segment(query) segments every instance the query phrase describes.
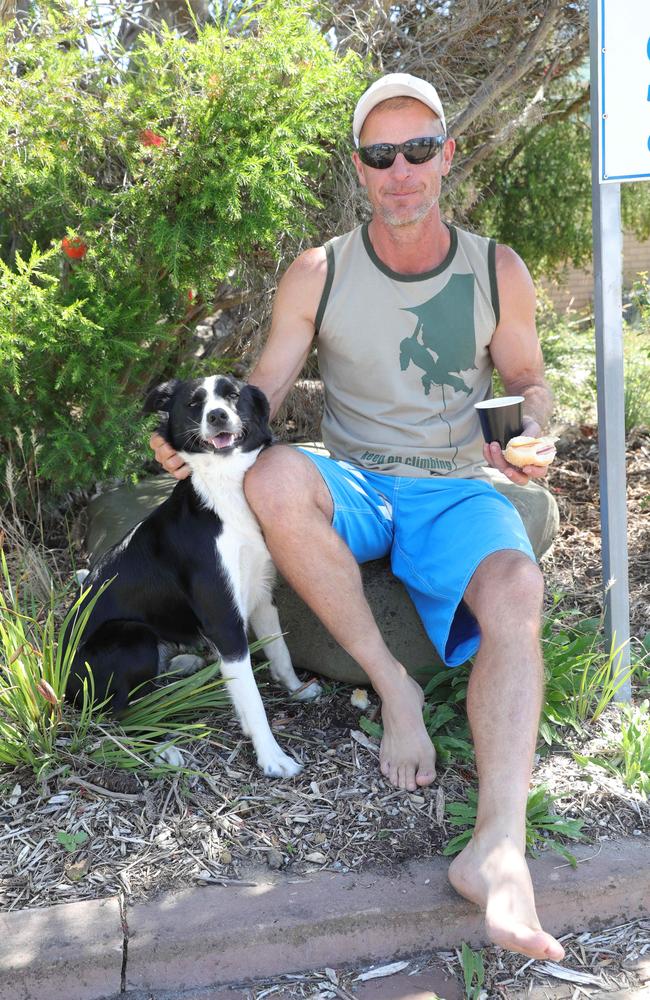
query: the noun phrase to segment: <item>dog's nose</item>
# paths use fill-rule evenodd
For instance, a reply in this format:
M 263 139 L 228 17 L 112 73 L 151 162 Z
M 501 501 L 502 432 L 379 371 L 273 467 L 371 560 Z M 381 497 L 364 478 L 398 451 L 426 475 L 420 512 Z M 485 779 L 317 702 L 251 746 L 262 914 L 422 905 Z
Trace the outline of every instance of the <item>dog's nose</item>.
M 206 418 L 208 423 L 212 426 L 218 426 L 227 423 L 229 418 L 227 412 L 221 408 L 216 408 L 208 413 Z

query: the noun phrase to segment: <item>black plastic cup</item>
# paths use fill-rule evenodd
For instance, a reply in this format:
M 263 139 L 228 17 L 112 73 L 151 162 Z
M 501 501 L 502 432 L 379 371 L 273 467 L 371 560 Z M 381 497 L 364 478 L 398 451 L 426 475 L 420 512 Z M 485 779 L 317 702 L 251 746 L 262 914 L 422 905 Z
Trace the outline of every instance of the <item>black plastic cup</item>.
M 523 408 L 524 396 L 511 396 L 490 399 L 474 404 L 478 414 L 484 439 L 488 444 L 496 440 L 503 450 L 511 438 L 521 435 L 523 428 Z

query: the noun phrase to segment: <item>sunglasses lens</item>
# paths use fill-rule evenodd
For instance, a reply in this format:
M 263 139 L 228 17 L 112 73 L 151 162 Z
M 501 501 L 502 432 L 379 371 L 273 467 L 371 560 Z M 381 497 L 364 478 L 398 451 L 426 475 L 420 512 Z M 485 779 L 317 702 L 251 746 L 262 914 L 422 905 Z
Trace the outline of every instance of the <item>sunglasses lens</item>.
M 426 162 L 435 156 L 441 144 L 435 137 L 412 139 L 404 144 L 404 155 L 407 161 L 412 164 L 417 164 Z
M 384 144 L 380 143 L 365 147 L 361 147 L 358 152 L 363 163 L 375 169 L 386 169 L 392 165 L 396 157 L 397 153 L 396 147 L 392 144 Z

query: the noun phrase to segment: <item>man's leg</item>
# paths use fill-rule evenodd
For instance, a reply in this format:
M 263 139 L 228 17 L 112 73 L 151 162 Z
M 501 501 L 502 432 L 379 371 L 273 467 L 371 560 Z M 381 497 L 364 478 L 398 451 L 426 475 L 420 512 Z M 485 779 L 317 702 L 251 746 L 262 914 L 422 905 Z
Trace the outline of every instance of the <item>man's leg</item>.
M 423 691 L 386 647 L 363 593 L 360 571 L 352 552 L 331 526 L 333 507 L 330 493 L 314 464 L 296 449 L 275 445 L 262 453 L 245 477 L 246 497 L 260 524 L 273 561 L 285 579 L 320 619 L 331 634 L 366 672 L 382 702 L 383 737 L 380 754 L 380 766 L 383 774 L 397 787 L 412 790 L 431 783 L 435 776 L 435 753 L 422 719 Z
M 560 960 L 565 954 L 561 945 L 541 928 L 535 908 L 533 888 L 525 858 L 525 814 L 543 694 L 543 669 L 539 640 L 543 590 L 542 575 L 532 561 L 521 553 L 507 550 L 489 555 L 479 566 L 468 585 L 464 599 L 481 627 L 481 643 L 470 678 L 467 700 L 468 715 L 474 741 L 479 783 L 479 798 L 477 820 L 472 840 L 450 866 L 449 879 L 457 891 L 485 909 L 487 931 L 496 944 L 538 959 Z

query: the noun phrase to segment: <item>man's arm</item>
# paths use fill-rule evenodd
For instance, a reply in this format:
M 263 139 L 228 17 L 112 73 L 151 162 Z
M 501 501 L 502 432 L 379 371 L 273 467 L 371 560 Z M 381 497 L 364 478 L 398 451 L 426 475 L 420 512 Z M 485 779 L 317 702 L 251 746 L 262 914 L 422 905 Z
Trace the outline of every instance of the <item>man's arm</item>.
M 528 270 L 519 256 L 509 246 L 497 245 L 496 264 L 500 311 L 500 319 L 490 345 L 492 360 L 502 379 L 507 395 L 524 395 L 524 434 L 534 437 L 540 436 L 552 413 L 552 394 L 545 380 L 543 360 L 535 323 L 536 300 L 534 286 Z M 483 452 L 489 464 L 503 472 L 514 483 L 525 485 L 530 478 L 542 478 L 548 469 L 529 466 L 520 471 L 506 462 L 498 445 L 486 445 Z
M 275 297 L 270 331 L 267 341 L 255 367 L 249 377 L 249 382 L 259 387 L 266 395 L 270 403 L 271 419 L 275 416 L 303 367 L 311 348 L 315 332 L 316 315 L 325 284 L 327 268 L 325 249 L 321 247 L 307 250 L 292 263 L 280 281 Z
M 268 397 L 271 410 L 271 417 L 275 416 L 301 370 L 310 351 L 315 331 L 315 319 L 325 283 L 327 267 L 324 247 L 307 250 L 292 263 L 282 278 L 276 291 L 269 337 L 260 357 L 248 381 L 259 387 Z M 178 479 L 186 478 L 191 472 L 182 459 L 160 435 L 154 434 L 149 441 L 156 458 L 168 472 Z

